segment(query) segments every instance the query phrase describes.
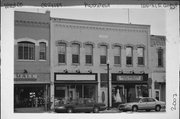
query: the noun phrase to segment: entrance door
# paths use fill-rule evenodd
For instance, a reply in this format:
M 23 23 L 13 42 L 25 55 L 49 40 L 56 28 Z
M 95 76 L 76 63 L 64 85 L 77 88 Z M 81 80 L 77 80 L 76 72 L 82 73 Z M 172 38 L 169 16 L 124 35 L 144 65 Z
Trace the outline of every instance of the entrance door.
M 70 101 L 77 99 L 76 98 L 76 90 L 74 89 L 69 89 L 69 95 Z

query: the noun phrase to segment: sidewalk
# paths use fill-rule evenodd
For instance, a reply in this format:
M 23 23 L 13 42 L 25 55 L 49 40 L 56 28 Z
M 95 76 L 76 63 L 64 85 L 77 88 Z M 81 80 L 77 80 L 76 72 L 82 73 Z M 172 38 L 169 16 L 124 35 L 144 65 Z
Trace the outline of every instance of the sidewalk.
M 108 110 L 107 109 L 103 111 L 100 111 L 100 113 L 116 113 L 121 112 L 116 108 L 112 108 Z
M 29 108 L 15 108 L 14 111 L 16 113 L 42 113 L 46 112 L 44 108 L 45 107 L 41 107 L 35 108 L 37 107 L 31 107 Z

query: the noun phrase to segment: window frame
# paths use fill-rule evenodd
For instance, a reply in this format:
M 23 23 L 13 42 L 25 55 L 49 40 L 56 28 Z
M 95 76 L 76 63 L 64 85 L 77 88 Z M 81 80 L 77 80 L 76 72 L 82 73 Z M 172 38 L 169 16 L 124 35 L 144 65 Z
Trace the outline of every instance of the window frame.
M 39 61 L 46 61 L 47 59 L 47 43 L 45 42 L 39 42 Z M 41 49 L 41 45 L 42 43 L 45 44 L 45 53 L 44 51 L 45 55 L 45 58 L 43 59 L 40 58 Z
M 164 67 L 164 49 L 160 48 L 158 48 L 157 51 L 157 58 L 158 62 L 157 60 L 157 66 L 161 68 L 162 67 Z M 159 51 L 160 52 L 162 53 L 160 57 L 159 55 Z M 160 62 L 163 64 L 160 65 Z M 160 61 L 159 63 L 159 60 L 162 60 Z M 161 58 L 162 59 L 160 59 L 160 58 Z
M 118 55 L 114 55 L 114 65 L 116 65 L 120 66 L 121 64 L 121 59 L 122 61 L 121 56 L 121 46 L 118 46 L 116 45 L 112 48 L 114 49 L 118 48 L 119 50 L 119 55 L 117 56 Z M 115 63 L 116 59 L 115 61 L 115 57 L 119 57 L 119 63 Z
M 36 49 L 36 44 L 34 42 L 28 41 L 21 41 L 17 43 L 17 60 L 20 61 L 35 61 L 36 59 L 36 51 L 35 53 Z M 26 59 L 25 60 L 24 48 L 26 44 L 28 46 L 26 46 L 28 50 L 27 52 L 28 52 L 27 56 L 28 54 L 28 58 Z M 23 49 L 22 54 L 22 60 L 19 55 L 21 54 L 19 54 L 20 52 L 19 53 L 20 48 L 19 50 L 20 46 L 23 47 L 22 51 Z M 33 52 L 31 54 L 33 58 L 31 59 L 29 58 L 30 56 L 29 51 L 30 53 L 29 49 L 32 48 Z M 34 47 L 29 47 L 29 45 L 32 45 Z
M 143 47 L 138 47 L 137 50 L 137 62 L 138 66 L 144 66 L 145 64 L 145 48 Z M 143 57 L 139 57 L 138 54 L 138 49 L 141 48 L 142 48 L 143 52 L 142 51 Z M 139 58 L 142 58 L 143 59 L 143 63 L 141 64 L 139 64 Z
M 72 60 L 71 58 L 72 65 L 80 65 L 80 47 L 81 47 L 79 43 L 72 43 L 71 46 L 71 51 L 73 47 L 73 45 L 77 45 L 78 47 L 78 54 L 73 54 L 73 52 L 71 52 L 71 54 Z M 74 58 L 72 57 L 77 55 L 78 57 L 78 62 L 77 63 L 72 61 L 75 61 L 73 60 Z
M 107 55 L 101 55 L 101 52 L 100 55 L 100 65 L 106 65 L 107 64 L 108 56 L 107 57 L 108 51 L 108 46 L 104 45 L 100 45 L 100 50 L 101 48 L 101 47 L 105 47 L 106 48 L 105 51 L 106 49 L 105 54 Z M 105 60 L 105 63 L 102 63 L 103 59 Z M 101 57 L 105 57 L 105 59 L 103 58 Z
M 127 59 L 128 61 L 127 57 L 128 59 L 127 54 L 126 52 L 126 65 L 126 66 L 130 67 L 128 66 L 133 66 L 133 47 L 131 46 L 126 46 L 125 48 L 125 52 L 127 49 L 127 48 L 131 48 L 131 55 L 132 53 L 131 57 L 128 58 L 131 58 L 131 64 L 128 64 L 127 61 L 128 63 Z
M 91 44 L 85 44 L 85 64 L 88 65 L 93 65 L 93 45 Z M 89 54 L 87 54 L 86 49 L 87 46 L 92 48 L 91 49 L 92 54 L 87 55 Z M 91 58 L 91 63 L 87 63 L 87 56 L 91 56 L 91 57 L 90 60 Z
M 66 64 L 67 60 L 66 61 L 67 57 L 66 59 L 67 55 L 66 53 L 67 51 L 67 44 L 65 43 L 60 43 L 60 45 L 59 43 L 57 47 L 58 51 L 58 64 Z M 58 47 L 61 47 L 59 46 L 64 46 L 65 48 L 65 52 L 63 53 L 60 52 Z M 63 55 L 62 54 L 64 55 L 64 62 L 59 62 L 60 60 L 59 59 L 59 55 Z

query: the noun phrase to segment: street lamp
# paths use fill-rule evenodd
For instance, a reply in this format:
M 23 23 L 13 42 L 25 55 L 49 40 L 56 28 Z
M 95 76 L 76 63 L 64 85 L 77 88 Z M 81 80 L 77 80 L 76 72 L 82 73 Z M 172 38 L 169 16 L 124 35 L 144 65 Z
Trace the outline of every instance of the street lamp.
M 109 94 L 109 59 L 107 62 L 107 94 L 108 94 L 107 98 L 108 104 L 108 109 L 107 107 L 108 111 L 110 109 L 110 105 L 109 98 L 110 97 Z

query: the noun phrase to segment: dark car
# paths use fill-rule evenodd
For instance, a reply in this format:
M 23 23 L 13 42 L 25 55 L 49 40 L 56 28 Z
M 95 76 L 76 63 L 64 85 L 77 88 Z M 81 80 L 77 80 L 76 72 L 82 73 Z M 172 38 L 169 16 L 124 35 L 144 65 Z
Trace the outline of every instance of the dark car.
M 133 111 L 144 110 L 148 111 L 152 110 L 159 111 L 163 108 L 165 108 L 165 102 L 159 101 L 153 98 L 149 97 L 143 97 L 139 99 L 135 102 L 132 102 L 128 103 L 120 104 L 118 108 L 120 109 L 118 110 L 127 111 Z
M 74 101 L 70 103 L 66 104 L 61 104 L 57 106 L 55 106 L 55 112 L 61 112 L 68 113 L 83 112 L 90 112 L 99 113 L 97 112 L 102 111 L 106 109 L 106 105 L 102 103 L 96 103 L 95 101 L 89 100 L 84 100 L 82 101 Z

